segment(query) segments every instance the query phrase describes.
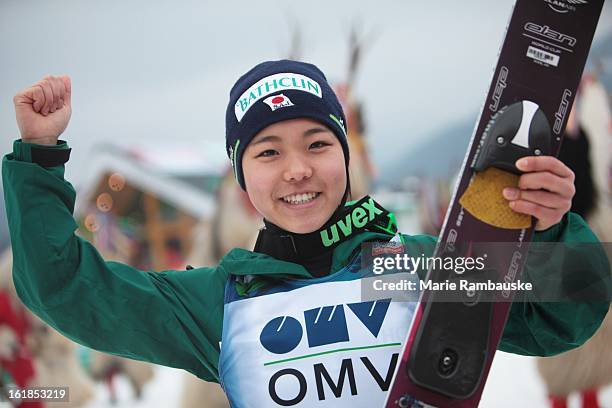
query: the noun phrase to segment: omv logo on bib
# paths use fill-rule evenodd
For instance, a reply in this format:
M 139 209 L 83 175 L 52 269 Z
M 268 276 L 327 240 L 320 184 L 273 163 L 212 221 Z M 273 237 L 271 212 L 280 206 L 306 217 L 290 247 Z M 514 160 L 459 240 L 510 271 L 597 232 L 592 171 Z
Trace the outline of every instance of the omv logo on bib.
M 274 361 L 266 361 L 263 365 L 270 369 L 267 375 L 268 396 L 278 406 L 292 406 L 300 404 L 311 404 L 315 402 L 335 401 L 336 406 L 346 406 L 355 398 L 364 398 L 382 402 L 385 393 L 389 388 L 399 355 L 396 348 L 401 346 L 400 338 L 405 334 L 389 336 L 388 332 L 382 331 L 386 318 L 392 316 L 393 326 L 402 319 L 396 312 L 388 313 L 392 307 L 390 298 L 382 300 L 317 307 L 303 311 L 303 317 L 283 315 L 272 318 L 263 326 L 258 340 L 263 348 L 277 357 Z M 379 337 L 382 332 L 387 335 Z
M 346 319 L 344 305 L 336 305 L 317 308 L 304 311 L 305 328 L 296 318 L 289 316 L 279 316 L 269 321 L 262 330 L 260 337 L 260 342 L 266 350 L 276 354 L 285 354 L 295 349 L 302 339 L 305 330 L 309 347 L 313 347 L 342 342 L 350 341 Z M 391 299 L 347 304 L 348 308 L 370 332 L 376 338 L 384 321 Z

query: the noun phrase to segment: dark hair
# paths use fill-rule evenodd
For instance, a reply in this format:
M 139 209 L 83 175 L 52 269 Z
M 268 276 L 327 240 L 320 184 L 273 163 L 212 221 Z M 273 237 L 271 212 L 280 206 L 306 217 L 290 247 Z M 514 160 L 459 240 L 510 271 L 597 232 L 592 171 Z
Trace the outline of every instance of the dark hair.
M 348 165 L 346 165 L 346 173 L 347 181 L 345 193 L 342 200 L 341 205 L 343 207 L 345 203 L 349 201 L 352 201 L 352 197 L 350 181 L 350 173 L 349 175 Z

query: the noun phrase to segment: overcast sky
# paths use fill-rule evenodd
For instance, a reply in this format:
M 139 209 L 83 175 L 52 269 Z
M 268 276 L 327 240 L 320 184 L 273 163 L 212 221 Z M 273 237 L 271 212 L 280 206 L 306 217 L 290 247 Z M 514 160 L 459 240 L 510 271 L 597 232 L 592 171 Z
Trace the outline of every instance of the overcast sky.
M 363 33 L 375 32 L 374 40 L 364 53 L 357 81 L 357 94 L 364 100 L 372 153 L 376 163 L 397 159 L 400 152 L 423 141 L 430 133 L 477 112 L 489 84 L 499 45 L 513 5 L 512 0 L 424 1 L 310 1 L 306 2 L 254 1 L 122 1 L 116 0 L 94 1 L 65 0 L 43 1 L 1 0 L 0 5 L 0 50 L 2 73 L 0 77 L 0 148 L 7 153 L 18 134 L 12 103 L 14 93 L 48 74 L 69 74 L 73 81 L 73 117 L 64 137 L 74 149 L 66 175 L 76 184 L 99 143 L 123 141 L 132 144 L 174 144 L 200 152 L 205 161 L 225 163 L 224 140 L 224 115 L 230 87 L 239 76 L 261 60 L 286 58 L 290 46 L 291 26 L 297 23 L 302 34 L 302 58 L 318 65 L 332 82 L 345 78 L 348 59 L 348 33 L 352 22 L 360 21 Z M 612 30 L 612 5 L 608 2 L 600 20 L 596 40 Z

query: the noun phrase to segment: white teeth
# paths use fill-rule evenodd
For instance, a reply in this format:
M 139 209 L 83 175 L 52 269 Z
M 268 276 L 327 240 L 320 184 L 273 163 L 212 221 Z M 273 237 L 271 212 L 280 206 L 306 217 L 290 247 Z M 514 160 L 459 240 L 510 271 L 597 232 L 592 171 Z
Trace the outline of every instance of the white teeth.
M 288 203 L 293 204 L 303 204 L 308 202 L 315 198 L 318 194 L 319 193 L 312 192 L 308 193 L 307 193 L 291 195 L 283 197 L 283 200 Z

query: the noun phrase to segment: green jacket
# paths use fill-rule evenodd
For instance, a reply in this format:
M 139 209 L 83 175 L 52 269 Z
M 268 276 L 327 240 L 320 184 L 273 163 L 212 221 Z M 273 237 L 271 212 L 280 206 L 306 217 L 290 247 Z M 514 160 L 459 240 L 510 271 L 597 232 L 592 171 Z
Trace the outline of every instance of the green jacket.
M 118 262 L 105 261 L 89 242 L 75 235 L 77 227 L 73 214 L 76 193 L 72 185 L 64 179 L 64 165 L 46 168 L 32 162 L 31 145 L 17 140 L 12 153 L 3 158 L 2 173 L 14 260 L 13 277 L 18 295 L 27 307 L 47 323 L 72 340 L 100 351 L 186 370 L 205 380 L 218 381 L 219 344 L 222 332 L 224 287 L 229 275 L 253 275 L 311 277 L 301 265 L 277 260 L 269 256 L 241 249 L 233 249 L 223 257 L 219 265 L 183 271 L 142 271 Z M 513 304 L 499 349 L 525 355 L 552 355 L 579 346 L 595 332 L 607 312 L 608 303 L 538 303 L 522 302 Z M 575 253 L 565 257 L 562 265 L 552 260 L 533 270 L 530 260 L 539 256 L 530 254 L 524 271 L 537 283 L 537 277 L 564 274 L 579 274 L 594 281 L 609 274 L 609 265 L 602 250 L 585 257 Z M 559 224 L 534 236 L 536 241 L 568 241 L 597 242 L 596 238 L 579 216 L 570 214 Z M 335 247 L 331 273 L 341 269 L 359 249 L 362 242 L 382 238 L 380 234 L 365 232 Z M 436 242 L 436 236 L 405 236 L 408 252 L 431 255 Z M 37 148 L 68 149 L 64 141 L 55 146 Z

